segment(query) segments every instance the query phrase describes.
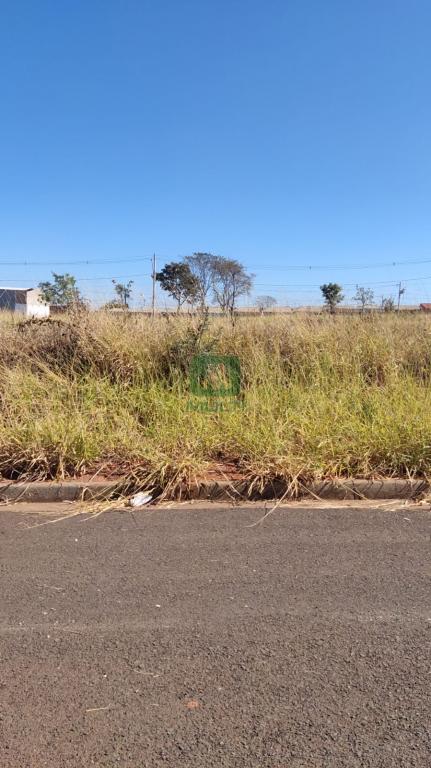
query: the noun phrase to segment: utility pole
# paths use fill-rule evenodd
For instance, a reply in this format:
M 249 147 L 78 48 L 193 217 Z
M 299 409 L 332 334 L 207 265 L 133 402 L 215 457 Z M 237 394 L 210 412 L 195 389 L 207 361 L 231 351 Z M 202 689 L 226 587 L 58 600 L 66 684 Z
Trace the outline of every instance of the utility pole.
M 406 289 L 402 287 L 402 284 L 401 281 L 398 285 L 398 300 L 397 311 L 400 311 L 400 306 L 401 296 L 405 293 Z
M 156 256 L 154 252 L 152 259 L 152 313 L 152 317 L 155 318 L 156 298 Z

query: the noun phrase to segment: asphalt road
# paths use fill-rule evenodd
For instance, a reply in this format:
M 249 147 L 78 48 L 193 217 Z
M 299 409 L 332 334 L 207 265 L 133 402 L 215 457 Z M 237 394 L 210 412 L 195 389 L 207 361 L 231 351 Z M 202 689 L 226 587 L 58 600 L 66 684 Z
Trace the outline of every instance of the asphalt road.
M 260 516 L 259 509 L 161 510 L 139 513 L 108 513 L 86 523 L 81 518 L 30 528 L 49 519 L 0 510 L 0 764 L 2 768 L 183 767 L 306 768 L 417 768 L 431 765 L 430 722 L 430 649 L 431 631 L 430 544 L 431 516 L 428 510 L 285 509 L 274 512 L 262 526 L 246 527 Z

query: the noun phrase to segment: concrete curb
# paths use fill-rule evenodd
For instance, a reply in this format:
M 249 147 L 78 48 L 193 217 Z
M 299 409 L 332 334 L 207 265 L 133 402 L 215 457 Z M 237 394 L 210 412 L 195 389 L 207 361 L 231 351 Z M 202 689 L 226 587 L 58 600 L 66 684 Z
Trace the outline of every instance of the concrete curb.
M 424 480 L 407 480 L 399 478 L 375 480 L 358 479 L 354 480 L 312 482 L 301 485 L 296 494 L 292 489 L 289 493 L 289 484 L 284 481 L 272 481 L 259 491 L 249 492 L 249 485 L 246 481 L 230 483 L 226 481 L 208 484 L 202 484 L 198 489 L 194 489 L 193 498 L 226 500 L 243 499 L 260 500 L 279 499 L 286 495 L 286 499 L 303 498 L 316 498 L 328 500 L 381 499 L 411 499 L 420 497 L 431 489 L 430 484 Z
M 99 499 L 106 500 L 112 497 L 118 488 L 118 482 L 95 482 L 86 483 L 74 482 L 31 482 L 25 483 L 21 482 L 11 483 L 0 482 L 0 501 L 5 503 L 22 501 L 23 502 L 53 503 L 67 501 L 84 501 Z
M 431 491 L 431 485 L 425 480 L 409 480 L 394 478 L 395 479 L 374 480 L 356 479 L 356 480 L 311 482 L 300 486 L 297 492 L 289 491 L 288 483 L 280 480 L 269 482 L 258 491 L 254 489 L 250 490 L 250 483 L 246 481 L 218 481 L 200 484 L 190 489 L 184 489 L 180 496 L 182 500 L 193 499 L 214 501 L 275 500 L 285 496 L 286 500 L 298 498 L 316 498 L 328 500 L 347 500 L 416 499 Z M 73 481 L 65 482 L 0 482 L 0 501 L 4 503 L 25 502 L 52 503 L 115 499 L 121 488 L 121 480 L 84 482 Z

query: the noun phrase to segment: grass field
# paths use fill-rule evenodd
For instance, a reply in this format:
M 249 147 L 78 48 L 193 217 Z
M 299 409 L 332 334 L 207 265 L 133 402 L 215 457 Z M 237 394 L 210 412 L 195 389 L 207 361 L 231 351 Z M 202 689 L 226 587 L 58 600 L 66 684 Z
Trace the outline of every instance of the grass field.
M 422 476 L 429 472 L 431 461 L 431 321 L 427 316 L 301 317 L 240 318 L 234 327 L 220 318 L 205 323 L 197 318 L 151 318 L 90 313 L 44 322 L 20 322 L 5 314 L 0 323 L 0 375 L 1 379 L 0 472 L 7 478 L 61 478 L 91 473 L 133 472 L 146 484 L 171 489 L 196 482 L 196 478 L 215 473 L 242 476 L 259 483 L 278 478 L 302 480 L 339 477 Z M 201 412 L 190 409 L 189 366 L 194 354 L 204 352 L 237 355 L 241 361 L 243 404 L 226 412 Z

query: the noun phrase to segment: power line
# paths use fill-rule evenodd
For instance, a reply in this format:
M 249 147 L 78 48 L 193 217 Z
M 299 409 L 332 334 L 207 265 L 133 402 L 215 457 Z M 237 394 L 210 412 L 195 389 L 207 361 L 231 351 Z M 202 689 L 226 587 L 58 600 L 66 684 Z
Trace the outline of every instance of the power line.
M 320 285 L 316 284 L 312 285 L 304 283 L 300 284 L 290 283 L 285 284 L 277 283 L 254 283 L 254 287 L 277 289 L 277 290 L 284 289 L 294 290 L 299 293 L 311 293 L 320 290 Z M 109 281 L 116 279 L 153 278 L 154 272 L 150 273 L 142 273 L 136 274 L 84 277 L 76 277 L 77 282 L 86 282 Z M 367 281 L 365 286 L 380 286 L 397 287 L 400 281 Z M 431 275 L 414 278 L 405 278 L 402 282 L 419 282 L 431 280 Z M 8 282 L 16 284 L 19 283 L 27 284 L 30 280 L 21 278 L 8 278 Z M 343 283 L 341 287 L 348 288 L 356 287 L 358 283 Z
M 142 274 L 124 275 L 117 275 L 92 277 L 76 277 L 77 282 L 88 281 L 110 281 L 120 279 L 126 279 L 146 277 L 151 277 L 151 274 L 147 273 L 140 273 Z M 23 278 L 15 279 L 10 278 L 9 281 L 11 283 L 19 283 L 28 284 L 30 279 L 21 279 Z
M 53 267 L 62 266 L 87 265 L 103 264 L 114 263 L 112 264 L 133 263 L 141 263 L 144 261 L 152 261 L 152 258 L 143 257 L 139 258 L 122 259 L 124 258 L 111 259 L 91 260 L 92 259 L 69 261 L 49 261 L 45 262 L 41 261 L 8 262 L 0 261 L 0 266 L 30 266 L 34 267 L 43 266 Z
M 394 261 L 383 263 L 365 264 L 361 265 L 357 264 L 331 264 L 327 265 L 323 264 L 299 265 L 268 265 L 262 266 L 250 265 L 248 269 L 271 270 L 303 270 L 307 271 L 312 270 L 324 270 L 333 269 L 346 270 L 350 269 L 357 270 L 405 266 L 431 263 L 431 259 L 426 259 L 424 260 L 398 261 Z
M 252 264 L 247 266 L 248 269 L 293 270 L 299 270 L 342 269 L 370 269 L 409 265 L 426 264 L 431 263 L 431 259 L 390 261 L 382 263 L 362 264 L 353 264 L 349 263 L 345 264 L 295 264 L 291 265 L 287 264 L 270 265 L 266 264 L 262 266 Z M 174 258 L 179 259 L 185 259 L 185 254 L 179 254 Z
M 127 279 L 145 277 L 151 277 L 151 274 L 147 273 L 142 274 L 122 275 L 114 275 L 107 277 L 106 276 L 100 277 L 88 277 L 76 278 L 77 281 L 89 281 L 106 280 L 110 281 L 114 279 Z
M 254 285 L 260 287 L 295 288 L 299 288 L 320 289 L 320 285 L 301 284 L 287 283 L 289 284 L 271 283 L 254 283 Z M 397 286 L 399 285 L 399 281 L 393 280 L 395 281 L 367 281 L 365 285 Z M 431 279 L 431 275 L 429 276 L 424 276 L 420 277 L 403 279 L 402 283 L 407 282 L 422 281 Z M 356 287 L 357 283 L 347 283 L 343 282 L 342 287 Z
M 361 269 L 368 269 L 376 267 L 390 267 L 431 263 L 431 259 L 426 260 L 394 261 L 386 264 L 360 265 L 334 265 L 330 266 L 318 265 L 286 265 L 254 267 L 256 269 L 262 270 L 271 269 L 276 272 L 283 270 L 288 270 Z M 142 273 L 136 274 L 103 276 L 80 277 L 76 278 L 79 283 L 83 282 L 96 283 L 100 281 L 108 281 L 141 278 L 152 278 L 153 293 L 152 306 L 155 307 L 155 288 L 156 262 L 155 253 L 151 258 L 142 256 L 138 258 L 122 259 L 120 263 L 136 263 L 151 262 L 151 273 Z M 320 289 L 320 285 L 313 285 L 309 283 L 272 283 L 258 282 L 254 284 L 255 288 L 262 288 L 269 289 L 275 292 L 285 292 L 301 294 L 316 294 Z M 61 266 L 107 264 L 115 264 L 119 265 L 120 261 L 113 259 L 82 260 L 54 262 L 0 262 L 0 266 L 32 266 L 36 267 L 49 266 Z M 366 286 L 385 286 L 400 290 L 399 280 L 385 281 L 365 281 Z M 431 281 L 431 275 L 404 279 L 403 283 Z M 16 284 L 29 283 L 28 279 L 12 279 L 8 277 L 8 282 Z M 357 283 L 343 283 L 343 287 L 347 289 L 356 287 Z
M 154 273 L 142 273 L 136 274 L 84 277 L 76 277 L 76 281 L 83 281 L 87 282 L 98 281 L 110 281 L 113 279 L 128 279 L 145 277 L 152 278 Z M 294 283 L 280 284 L 282 283 L 254 283 L 255 287 L 281 288 L 296 289 L 306 288 L 308 293 L 313 290 L 320 290 L 320 285 L 304 283 L 300 284 Z M 365 285 L 369 286 L 373 285 L 378 286 L 398 286 L 399 281 L 367 281 Z M 401 282 L 413 282 L 431 280 L 431 275 L 414 278 L 406 278 Z M 8 278 L 9 283 L 22 283 L 27 284 L 30 279 L 16 278 Z M 343 282 L 343 288 L 356 287 L 358 283 L 347 283 Z
M 266 264 L 261 266 L 257 265 L 249 265 L 248 269 L 271 270 L 304 270 L 302 271 L 335 269 L 346 270 L 350 269 L 355 270 L 393 267 L 426 264 L 431 263 L 431 259 L 425 259 L 423 260 L 406 260 L 367 264 L 298 264 L 290 265 L 286 264 L 270 265 Z M 116 264 L 121 263 L 141 263 L 144 261 L 153 262 L 153 256 L 126 258 L 108 259 L 86 259 L 59 261 L 34 261 L 30 260 L 18 261 L 0 261 L 0 266 L 30 266 L 34 267 L 43 266 L 53 267 L 64 266 L 106 264 L 112 263 Z M 182 259 L 183 255 L 175 257 Z

